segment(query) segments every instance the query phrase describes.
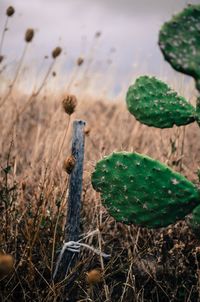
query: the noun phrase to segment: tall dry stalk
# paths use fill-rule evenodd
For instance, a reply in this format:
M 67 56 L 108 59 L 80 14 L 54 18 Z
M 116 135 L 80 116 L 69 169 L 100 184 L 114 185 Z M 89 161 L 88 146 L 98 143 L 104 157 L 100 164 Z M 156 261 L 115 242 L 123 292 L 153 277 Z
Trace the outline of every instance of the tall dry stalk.
M 0 41 L 0 63 L 1 63 L 3 59 L 2 48 L 3 50 L 3 45 L 5 37 L 7 30 L 9 18 L 13 16 L 15 12 L 15 11 L 14 7 L 10 6 L 9 6 L 6 11 L 6 18 L 2 33 Z
M 56 61 L 57 57 L 61 54 L 62 50 L 60 47 L 56 47 L 52 52 L 52 56 L 53 60 L 50 65 L 41 83 L 37 89 L 33 91 L 24 105 L 22 105 L 18 112 L 17 111 L 16 117 L 11 125 L 8 135 L 14 130 L 14 128 L 20 117 L 25 111 L 32 103 L 35 99 L 40 93 L 46 84 L 49 76 L 53 68 Z
M 17 68 L 14 77 L 12 81 L 9 85 L 9 87 L 8 91 L 0 103 L 0 107 L 4 105 L 4 104 L 11 94 L 13 90 L 19 76 L 25 57 L 28 47 L 28 46 L 32 40 L 34 36 L 34 30 L 32 29 L 28 29 L 25 34 L 25 39 L 24 37 L 26 44 L 25 43 L 24 48 L 21 57 L 17 66 Z
M 46 84 L 49 76 L 50 75 L 56 61 L 57 57 L 61 54 L 62 50 L 60 47 L 56 47 L 52 52 L 52 56 L 53 60 L 50 65 L 41 83 L 38 88 L 34 91 L 32 93 L 26 103 L 22 107 L 19 111 L 18 117 L 25 111 L 27 107 L 31 104 L 35 97 L 37 97 L 40 93 Z

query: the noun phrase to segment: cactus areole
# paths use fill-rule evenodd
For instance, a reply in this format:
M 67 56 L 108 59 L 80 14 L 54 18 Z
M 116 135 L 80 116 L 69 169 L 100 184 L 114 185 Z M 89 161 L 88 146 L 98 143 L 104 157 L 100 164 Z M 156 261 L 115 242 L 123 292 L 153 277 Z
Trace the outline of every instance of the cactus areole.
M 136 153 L 120 152 L 111 154 L 98 162 L 92 175 L 92 184 L 95 190 L 101 193 L 102 200 L 109 213 L 118 221 L 128 224 L 136 224 L 144 227 L 153 228 L 158 228 L 167 226 L 183 218 L 193 210 L 196 206 L 200 204 L 200 195 L 195 185 L 180 174 L 175 172 L 165 165 L 144 155 Z
M 171 64 L 173 68 L 180 72 L 190 75 L 196 80 L 196 87 L 200 92 L 200 5 L 190 5 L 180 13 L 176 15 L 168 22 L 163 25 L 160 31 L 159 40 L 159 45 L 162 52 L 166 60 Z

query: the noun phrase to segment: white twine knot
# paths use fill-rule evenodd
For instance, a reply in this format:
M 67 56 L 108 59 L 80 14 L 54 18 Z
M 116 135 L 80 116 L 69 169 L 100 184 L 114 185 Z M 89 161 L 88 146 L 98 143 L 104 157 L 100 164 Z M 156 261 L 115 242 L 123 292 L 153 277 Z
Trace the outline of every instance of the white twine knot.
M 92 251 L 96 254 L 101 256 L 105 258 L 109 258 L 112 256 L 110 255 L 105 253 L 87 244 L 82 243 L 73 241 L 69 241 L 69 242 L 64 243 L 61 253 L 62 255 L 66 249 L 69 251 L 76 253 L 79 253 L 80 251 L 80 247 L 84 247 Z
M 112 256 L 105 253 L 104 253 L 98 249 L 95 248 L 87 244 L 79 242 L 86 239 L 87 238 L 99 233 L 99 229 L 97 229 L 89 233 L 84 237 L 78 241 L 73 241 L 65 242 L 62 248 L 61 253 L 61 258 L 66 249 L 69 251 L 76 253 L 79 253 L 80 251 L 80 247 L 84 247 L 92 251 L 96 254 L 101 256 L 105 258 L 108 258 Z
M 111 255 L 105 253 L 100 250 L 93 247 L 87 244 L 79 242 L 89 237 L 98 233 L 99 233 L 99 231 L 98 229 L 91 232 L 84 237 L 78 241 L 72 241 L 66 242 L 64 243 L 58 259 L 54 273 L 54 276 L 56 276 L 59 266 L 59 265 L 66 250 L 67 250 L 74 253 L 80 253 L 80 248 L 83 247 L 88 249 L 94 253 L 107 259 L 111 257 Z

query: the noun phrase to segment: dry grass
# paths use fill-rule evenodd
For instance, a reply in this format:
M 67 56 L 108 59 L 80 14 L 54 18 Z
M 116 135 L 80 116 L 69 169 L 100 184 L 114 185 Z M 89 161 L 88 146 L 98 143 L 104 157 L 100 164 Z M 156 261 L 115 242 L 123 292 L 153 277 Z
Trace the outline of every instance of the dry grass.
M 87 121 L 86 149 L 84 173 L 83 203 L 81 229 L 83 234 L 99 228 L 101 232 L 101 237 L 94 236 L 85 241 L 96 248 L 101 247 L 104 252 L 111 253 L 112 259 L 103 263 L 103 281 L 94 285 L 87 284 L 87 272 L 93 269 L 102 269 L 101 259 L 84 248 L 74 274 L 68 276 L 68 295 L 75 291 L 78 295 L 76 301 L 106 301 L 106 296 L 112 301 L 198 301 L 199 297 L 199 241 L 191 232 L 185 223 L 181 222 L 169 228 L 156 231 L 147 230 L 132 226 L 125 226 L 113 220 L 102 206 L 99 196 L 91 187 L 90 177 L 96 161 L 115 150 L 125 150 L 142 152 L 163 161 L 184 174 L 193 181 L 197 181 L 196 171 L 199 163 L 198 155 L 200 150 L 199 130 L 195 124 L 185 128 L 175 128 L 171 130 L 159 130 L 141 125 L 127 112 L 124 102 L 117 102 L 88 99 L 80 95 L 77 110 L 71 119 L 83 119 Z M 9 98 L 0 111 L 0 127 L 1 131 L 0 144 L 1 163 L 0 202 L 1 221 L 0 251 L 13 255 L 15 262 L 14 271 L 0 280 L 0 300 L 5 301 L 60 301 L 63 284 L 54 285 L 51 278 L 55 261 L 62 244 L 66 210 L 67 177 L 62 168 L 63 161 L 70 152 L 70 130 L 58 159 L 58 152 L 62 144 L 69 118 L 62 110 L 62 96 L 36 97 L 24 113 L 18 119 L 18 109 L 26 103 L 27 97 L 15 93 Z

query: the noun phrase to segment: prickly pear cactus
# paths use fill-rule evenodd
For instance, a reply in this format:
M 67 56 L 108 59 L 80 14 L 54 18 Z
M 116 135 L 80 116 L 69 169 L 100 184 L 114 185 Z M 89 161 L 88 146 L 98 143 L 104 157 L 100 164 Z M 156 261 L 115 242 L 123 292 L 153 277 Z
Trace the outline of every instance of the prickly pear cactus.
M 181 72 L 192 76 L 196 81 L 196 87 L 200 92 L 200 26 L 200 5 L 190 5 L 180 13 L 173 17 L 172 20 L 164 24 L 160 31 L 159 40 L 159 44 L 162 51 L 166 60 L 171 64 L 174 69 Z
M 157 228 L 166 226 L 175 222 L 183 218 L 192 211 L 194 207 L 200 203 L 200 196 L 198 191 L 194 184 L 190 182 L 183 176 L 173 171 L 165 165 L 146 156 L 135 153 L 119 152 L 121 153 L 114 153 L 106 157 L 97 163 L 95 170 L 92 175 L 92 184 L 95 190 L 101 193 L 102 199 L 109 212 L 116 220 L 129 224 L 135 224 L 151 228 Z
M 200 205 L 196 207 L 195 207 L 191 214 L 189 220 L 188 218 L 188 223 L 195 232 L 196 230 L 199 234 L 200 237 L 200 231 L 199 233 L 200 229 Z
M 196 113 L 195 112 L 195 108 L 182 97 L 178 95 L 175 91 L 171 90 L 169 86 L 163 82 L 155 78 L 156 77 L 140 76 L 133 85 L 129 87 L 126 98 L 127 106 L 130 113 L 134 115 L 137 120 L 146 125 L 161 128 L 168 128 L 173 127 L 174 124 L 178 126 L 189 124 L 195 120 Z
M 200 126 L 200 97 L 198 97 L 196 103 L 196 120 L 199 126 Z

